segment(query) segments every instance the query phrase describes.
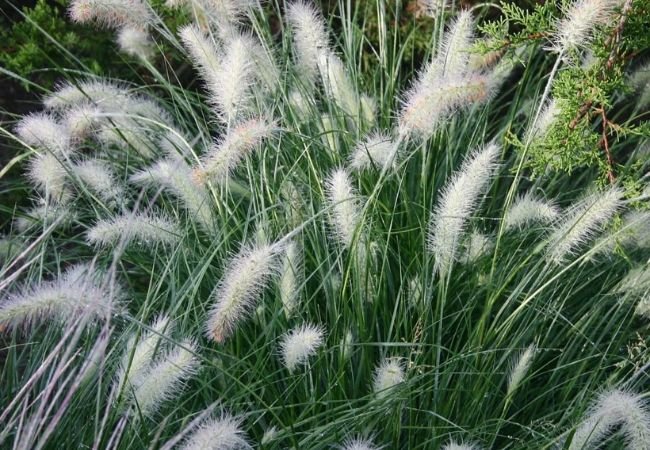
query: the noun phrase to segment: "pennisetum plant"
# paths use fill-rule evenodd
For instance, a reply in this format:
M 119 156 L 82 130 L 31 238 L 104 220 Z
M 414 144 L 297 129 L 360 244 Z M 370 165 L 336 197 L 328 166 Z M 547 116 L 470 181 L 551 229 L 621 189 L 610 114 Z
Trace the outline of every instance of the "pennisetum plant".
M 0 238 L 0 448 L 185 449 L 497 449 L 602 448 L 647 449 L 650 438 L 648 391 L 650 292 L 646 105 L 628 95 L 628 79 L 643 90 L 639 56 L 647 54 L 648 7 L 642 0 L 546 2 L 528 10 L 511 3 L 483 3 L 464 10 L 455 2 L 415 2 L 404 8 L 390 2 L 306 2 L 209 1 L 73 0 L 68 4 L 68 18 L 81 26 L 108 28 L 134 74 L 130 81 L 95 75 L 64 50 L 55 70 L 62 80 L 42 97 L 43 108 L 1 126 L 15 153 L 1 170 L 4 226 Z

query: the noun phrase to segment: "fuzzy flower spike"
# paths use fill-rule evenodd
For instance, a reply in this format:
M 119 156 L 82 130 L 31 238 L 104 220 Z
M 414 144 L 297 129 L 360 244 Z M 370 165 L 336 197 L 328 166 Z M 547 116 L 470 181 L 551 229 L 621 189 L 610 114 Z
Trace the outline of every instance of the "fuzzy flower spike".
M 260 145 L 263 140 L 271 136 L 277 129 L 276 124 L 272 121 L 262 118 L 255 118 L 240 123 L 229 130 L 225 137 L 215 144 L 202 159 L 200 166 L 194 169 L 194 176 L 197 181 L 211 180 L 220 184 L 226 183 L 230 175 L 246 157 Z
M 566 54 L 567 51 L 577 49 L 584 46 L 590 42 L 593 36 L 594 28 L 599 25 L 606 24 L 612 16 L 613 11 L 621 2 L 614 0 L 576 0 L 571 5 L 566 12 L 565 17 L 557 23 L 556 32 L 552 39 L 552 45 L 551 50 L 559 54 Z
M 558 264 L 577 251 L 581 245 L 590 240 L 616 212 L 622 204 L 623 190 L 617 187 L 613 187 L 603 192 L 591 194 L 571 207 L 564 220 L 556 224 L 550 238 L 550 243 L 548 251 L 548 256 L 550 260 Z
M 323 327 L 316 325 L 306 323 L 289 331 L 283 335 L 280 345 L 282 360 L 285 366 L 292 373 L 298 366 L 306 363 L 309 357 L 315 355 L 318 349 L 324 342 L 325 332 Z
M 576 430 L 570 443 L 569 450 L 575 450 L 591 448 L 596 448 L 616 427 L 620 426 L 620 430 L 624 437 L 628 450 L 638 450 L 647 449 L 650 441 L 650 414 L 647 403 L 638 395 L 617 389 L 613 389 L 602 393 L 593 405 L 585 418 Z
M 210 418 L 202 422 L 187 440 L 180 447 L 181 450 L 243 450 L 252 449 L 252 447 L 248 442 L 245 434 L 241 427 L 243 420 L 225 413 L 217 419 Z
M 328 48 L 328 40 L 324 20 L 320 14 L 308 3 L 300 1 L 296 1 L 288 6 L 287 11 L 287 19 L 291 27 L 293 34 L 293 44 L 297 68 L 300 67 L 300 73 L 307 84 L 313 86 L 319 74 L 319 63 L 323 54 Z
M 328 205 L 331 209 L 331 225 L 335 235 L 343 246 L 348 247 L 352 244 L 356 230 L 361 221 L 361 210 L 357 192 L 353 187 L 348 173 L 342 168 L 334 170 L 325 181 L 325 189 L 327 197 Z
M 485 147 L 471 153 L 464 162 L 459 172 L 454 175 L 444 188 L 432 215 L 429 230 L 428 245 L 435 258 L 435 270 L 441 274 L 446 274 L 458 256 L 458 249 L 470 218 L 477 208 L 483 195 L 489 186 L 497 167 L 497 160 L 500 148 L 492 142 Z
M 106 319 L 116 309 L 118 294 L 102 287 L 99 282 L 99 275 L 89 265 L 82 264 L 71 267 L 61 276 L 53 280 L 26 286 L 16 293 L 11 294 L 0 302 L 0 326 L 15 329 L 21 326 L 28 328 L 35 324 L 48 320 L 64 323 L 75 319 L 85 314 L 92 319 Z
M 214 291 L 214 304 L 211 308 L 206 326 L 206 333 L 207 337 L 218 343 L 222 343 L 233 334 L 239 324 L 254 308 L 259 298 L 273 275 L 279 272 L 278 251 L 281 250 L 272 245 L 256 245 L 243 248 L 229 263 L 222 278 Z

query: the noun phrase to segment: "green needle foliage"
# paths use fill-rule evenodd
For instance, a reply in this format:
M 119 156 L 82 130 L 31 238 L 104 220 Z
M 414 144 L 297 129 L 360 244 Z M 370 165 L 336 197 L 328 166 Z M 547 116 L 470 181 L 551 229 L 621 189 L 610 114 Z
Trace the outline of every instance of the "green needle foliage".
M 180 27 L 169 27 L 158 5 L 136 0 L 73 0 L 68 7 L 71 20 L 112 30 L 119 48 L 137 62 L 140 83 L 96 77 L 78 65 L 59 71 L 60 83 L 43 97 L 43 111 L 3 125 L 2 134 L 17 144 L 18 156 L 0 175 L 23 168 L 34 207 L 16 212 L 9 234 L 0 241 L 0 380 L 0 446 L 9 448 L 186 449 L 580 449 L 650 449 L 648 314 L 650 285 L 648 192 L 645 177 L 643 96 L 629 96 L 630 89 L 643 87 L 636 61 L 647 52 L 645 3 L 584 0 L 539 6 L 528 11 L 503 3 L 497 20 L 489 4 L 466 10 L 428 4 L 430 43 L 423 61 L 412 69 L 412 39 L 387 1 L 376 1 L 377 24 L 366 30 L 365 6 L 341 1 L 325 16 L 309 3 L 168 1 L 163 11 L 177 11 Z M 191 69 L 195 82 L 187 84 L 177 75 Z M 167 58 L 166 48 L 184 58 Z

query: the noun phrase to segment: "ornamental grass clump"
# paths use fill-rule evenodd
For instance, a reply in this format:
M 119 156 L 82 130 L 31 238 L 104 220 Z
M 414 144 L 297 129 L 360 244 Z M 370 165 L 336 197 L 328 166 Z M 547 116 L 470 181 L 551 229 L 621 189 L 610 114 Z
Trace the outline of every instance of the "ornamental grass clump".
M 249 0 L 73 0 L 67 12 L 78 28 L 99 26 L 115 36 L 121 67 L 99 75 L 58 42 L 61 54 L 48 55 L 60 80 L 52 91 L 31 84 L 43 107 L 22 117 L 8 113 L 1 129 L 9 154 L 0 172 L 3 194 L 0 249 L 0 449 L 296 449 L 305 450 L 444 449 L 449 450 L 648 449 L 649 441 L 650 202 L 646 162 L 649 128 L 641 95 L 650 16 L 643 0 L 538 2 L 528 9 L 509 3 L 426 2 L 257 2 Z M 131 69 L 129 81 L 112 78 Z

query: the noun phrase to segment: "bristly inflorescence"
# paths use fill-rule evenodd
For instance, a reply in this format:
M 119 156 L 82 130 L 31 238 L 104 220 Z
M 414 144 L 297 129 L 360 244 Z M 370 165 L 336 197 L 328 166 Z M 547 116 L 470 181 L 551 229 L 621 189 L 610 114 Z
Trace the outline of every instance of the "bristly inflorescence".
M 279 271 L 278 250 L 277 246 L 267 245 L 252 245 L 244 247 L 239 253 L 228 262 L 223 276 L 213 293 L 214 303 L 210 311 L 206 327 L 206 336 L 218 343 L 222 343 L 233 334 L 239 324 L 254 308 L 260 296 L 269 283 L 272 276 Z
M 639 395 L 619 389 L 612 389 L 602 392 L 585 416 L 582 422 L 575 431 L 569 445 L 569 450 L 575 450 L 594 447 L 601 443 L 604 439 L 618 427 L 625 440 L 627 449 L 632 450 L 647 448 L 650 438 L 650 412 L 646 401 Z
M 245 433 L 241 428 L 243 420 L 242 418 L 232 416 L 227 413 L 223 413 L 219 418 L 210 418 L 202 422 L 192 434 L 184 441 L 180 447 L 183 450 L 201 450 L 205 449 L 220 450 L 238 450 L 253 449 L 246 437 Z
M 119 286 L 114 285 L 112 289 L 103 282 L 102 274 L 93 267 L 86 264 L 79 264 L 69 268 L 60 276 L 52 280 L 24 286 L 17 292 L 9 294 L 0 302 L 0 325 L 13 329 L 24 327 L 28 329 L 44 321 L 51 321 L 57 323 L 68 323 L 81 318 L 86 318 L 91 321 L 105 320 L 120 309 L 120 291 Z
M 432 215 L 429 227 L 428 245 L 435 258 L 435 270 L 444 276 L 458 257 L 458 249 L 469 220 L 477 208 L 483 195 L 489 186 L 497 167 L 497 160 L 500 150 L 496 144 L 490 143 L 483 148 L 473 151 L 466 159 L 460 169 L 447 184 L 443 190 Z
M 300 365 L 307 363 L 309 358 L 317 353 L 318 348 L 323 345 L 325 341 L 325 330 L 322 326 L 309 323 L 305 323 L 292 329 L 283 335 L 280 342 L 280 350 L 283 363 L 288 370 L 292 372 Z

